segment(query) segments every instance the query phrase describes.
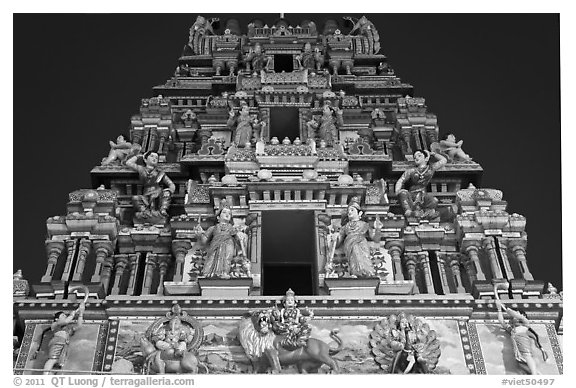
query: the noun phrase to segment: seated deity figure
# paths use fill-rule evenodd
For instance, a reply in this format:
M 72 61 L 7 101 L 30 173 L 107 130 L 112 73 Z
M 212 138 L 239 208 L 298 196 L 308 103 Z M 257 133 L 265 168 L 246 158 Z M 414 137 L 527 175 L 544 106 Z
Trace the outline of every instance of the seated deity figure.
M 521 310 L 515 310 L 508 308 L 497 298 L 496 303 L 498 311 L 498 319 L 501 326 L 511 337 L 514 350 L 514 355 L 519 366 L 526 374 L 535 375 L 541 374 L 537 367 L 535 356 L 535 345 L 541 353 L 543 361 L 546 362 L 548 358 L 548 354 L 543 348 L 538 335 L 530 326 L 530 322 L 525 312 Z M 508 323 L 504 321 L 503 312 L 506 312 L 511 318 Z
M 183 124 L 185 128 L 190 128 L 195 130 L 192 141 L 195 145 L 195 150 L 199 149 L 203 144 L 207 143 L 212 135 L 212 130 L 203 128 L 198 119 L 197 113 L 189 109 L 181 115 L 181 119 Z
M 199 223 L 196 227 L 194 231 L 202 243 L 208 244 L 208 248 L 206 258 L 202 272 L 202 276 L 209 278 L 216 278 L 230 279 L 231 260 L 240 252 L 245 255 L 246 249 L 247 235 L 243 232 L 241 227 L 232 225 L 232 216 L 231 209 L 223 199 L 216 214 L 217 220 L 217 224 L 204 231 Z
M 170 359 L 177 358 L 182 358 L 187 350 L 187 346 L 194 338 L 193 330 L 190 328 L 184 325 L 179 317 L 173 317 L 168 323 L 167 327 L 160 328 L 154 335 L 154 344 L 157 350 L 154 352 L 153 356 L 161 374 L 165 374 L 165 362 L 161 357 L 164 352 L 166 358 Z
M 332 246 L 329 261 L 333 260 L 335 249 L 343 240 L 345 254 L 348 261 L 349 272 L 351 277 L 375 277 L 376 271 L 372 263 L 369 244 L 366 237 L 367 235 L 374 240 L 379 240 L 380 232 L 383 225 L 379 219 L 375 219 L 374 228 L 370 228 L 369 224 L 365 221 L 361 220 L 363 214 L 358 197 L 353 197 L 350 202 L 346 212 L 343 216 L 341 228 L 331 234 Z
M 137 195 L 132 198 L 135 209 L 135 219 L 149 223 L 153 223 L 165 220 L 168 215 L 168 209 L 170 205 L 172 196 L 175 191 L 175 186 L 171 179 L 158 166 L 159 157 L 158 153 L 151 151 L 147 151 L 142 157 L 135 156 L 126 161 L 126 165 L 138 173 L 141 182 L 143 186 L 143 191 L 142 195 Z
M 455 135 L 451 133 L 447 133 L 439 143 L 439 151 L 445 154 L 452 160 L 461 160 L 468 161 L 472 158 L 462 150 L 463 140 L 457 141 Z
M 320 70 L 324 59 L 320 52 L 318 48 L 315 48 L 315 51 L 312 51 L 312 46 L 308 41 L 304 47 L 304 51 L 299 55 L 296 58 L 299 64 L 300 70 L 306 69 L 310 71 Z
M 246 67 L 246 71 L 252 71 L 253 75 L 258 75 L 263 70 L 268 70 L 271 58 L 262 52 L 262 47 L 260 43 L 256 43 L 253 49 L 251 47 L 249 52 L 245 55 L 244 60 Z
M 278 335 L 286 335 L 279 344 L 287 350 L 292 350 L 305 346 L 310 336 L 312 329 L 309 323 L 314 315 L 312 311 L 307 308 L 301 309 L 297 306 L 294 292 L 290 288 L 284 296 L 281 310 L 276 307 L 272 311 L 272 327 L 274 332 Z
M 241 108 L 237 116 L 232 109 L 229 113 L 229 118 L 227 122 L 228 129 L 235 130 L 233 140 L 237 147 L 244 147 L 260 139 L 262 128 L 266 125 L 264 121 L 259 121 L 257 116 L 251 116 L 249 106 L 244 102 L 241 103 Z
M 125 163 L 128 158 L 139 153 L 142 147 L 138 144 L 133 144 L 125 140 L 124 135 L 120 135 L 117 137 L 116 144 L 112 141 L 109 142 L 110 146 L 110 151 L 108 156 L 100 163 L 104 166 L 112 164 L 115 162 L 119 162 L 121 164 Z
M 415 167 L 407 169 L 396 183 L 395 190 L 405 215 L 407 217 L 411 216 L 431 220 L 435 219 L 440 215 L 436 209 L 438 201 L 434 196 L 426 191 L 427 187 L 436 171 L 441 168 L 447 163 L 447 159 L 440 154 L 424 150 L 417 150 L 413 152 Z M 433 163 L 429 162 L 432 155 L 438 160 Z M 408 187 L 405 190 L 404 186 Z
M 334 145 L 338 140 L 338 128 L 344 124 L 342 117 L 343 113 L 342 110 L 337 107 L 333 108 L 329 102 L 324 105 L 323 111 L 321 116 L 314 117 L 307 123 L 308 135 L 308 139 L 317 139 L 324 140 L 329 145 Z

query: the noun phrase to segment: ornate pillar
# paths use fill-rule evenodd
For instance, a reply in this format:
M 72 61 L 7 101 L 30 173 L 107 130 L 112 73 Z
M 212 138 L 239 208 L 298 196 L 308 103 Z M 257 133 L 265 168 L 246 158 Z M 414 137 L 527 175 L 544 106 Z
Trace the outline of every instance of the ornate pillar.
M 519 265 L 520 271 L 522 275 L 525 280 L 535 280 L 529 269 L 527 264 L 526 253 L 526 240 L 522 239 L 520 240 L 513 240 L 509 241 L 508 245 L 513 253 Z
M 46 271 L 44 275 L 41 279 L 41 283 L 49 283 L 52 279 L 54 275 L 54 271 L 57 264 L 58 259 L 61 255 L 65 247 L 65 243 L 63 241 L 51 240 L 46 240 L 45 244 L 48 260 Z
M 103 267 L 100 281 L 104 290 L 104 294 L 108 295 L 109 284 L 112 270 L 114 262 L 114 258 L 111 256 L 107 256 L 103 264 Z
M 164 288 L 163 283 L 164 283 L 168 265 L 170 260 L 170 255 L 157 255 L 158 260 L 159 276 L 159 283 L 158 285 L 156 294 L 159 295 L 163 295 Z
M 454 282 L 456 286 L 456 293 L 465 293 L 466 291 L 464 287 L 463 287 L 460 269 L 460 254 L 456 253 L 448 253 L 447 256 L 448 262 L 451 269 Z
M 183 282 L 183 272 L 185 257 L 187 253 L 192 246 L 191 242 L 188 240 L 173 240 L 172 245 L 172 251 L 174 255 L 175 259 L 175 271 L 173 281 L 176 282 Z
M 160 141 L 158 149 L 158 153 L 162 154 L 166 153 L 164 149 L 165 147 L 166 139 L 168 135 L 168 134 L 163 131 L 160 135 Z
M 428 252 L 424 251 L 418 253 L 418 258 L 422 268 L 424 275 L 426 293 L 431 294 L 435 294 L 434 285 L 432 276 L 431 272 L 429 256 Z
M 409 127 L 402 127 L 400 131 L 402 137 L 404 141 L 405 149 L 405 155 L 412 155 L 411 140 L 411 128 Z
M 420 291 L 416 277 L 416 269 L 417 255 L 414 253 L 405 253 L 404 255 L 404 259 L 408 274 L 409 280 L 411 280 L 414 282 L 414 286 L 415 292 L 416 294 L 420 293 Z
M 141 295 L 145 295 L 150 294 L 154 273 L 154 270 L 157 265 L 157 255 L 153 253 L 145 253 L 146 256 L 145 259 L 144 279 L 143 282 Z
M 388 240 L 385 244 L 385 248 L 388 249 L 389 253 L 391 257 L 394 271 L 394 280 L 405 280 L 402 268 L 401 256 L 404 248 L 404 240 Z
M 151 151 L 157 151 L 157 142 L 159 137 L 158 135 L 158 131 L 157 127 L 151 127 L 149 131 L 149 139 L 148 143 L 149 145 L 148 150 Z
M 446 252 L 437 252 L 437 264 L 441 282 L 442 289 L 444 294 L 448 294 L 451 293 L 447 275 L 446 270 L 446 266 L 449 262 L 448 255 Z
M 345 60 L 342 62 L 342 66 L 345 68 L 346 72 L 347 75 L 351 75 L 352 73 L 351 71 L 353 67 L 354 63 L 355 62 L 351 59 L 349 60 Z
M 93 283 L 97 283 L 101 282 L 102 276 L 102 272 L 104 268 L 107 259 L 113 252 L 113 247 L 112 241 L 106 240 L 102 240 L 100 241 L 94 241 L 93 245 L 96 255 L 96 264 L 93 276 L 92 275 L 91 282 Z
M 479 253 L 480 241 L 474 240 L 470 240 L 464 239 L 462 242 L 463 251 L 467 254 L 468 258 L 467 265 L 468 274 L 470 278 L 471 283 L 476 280 L 483 281 L 487 280 L 484 274 L 480 264 Z
M 128 255 L 124 254 L 120 254 L 114 256 L 115 262 L 115 274 L 114 283 L 111 291 L 111 295 L 118 295 L 120 292 L 120 288 L 122 283 L 122 279 L 126 266 L 128 262 Z
M 79 249 L 78 256 L 73 276 L 72 281 L 82 281 L 82 278 L 84 270 L 87 257 L 91 250 L 92 246 L 92 241 L 87 239 L 81 239 L 79 242 Z
M 507 252 L 507 241 L 501 238 L 497 237 L 496 237 L 498 242 L 500 254 L 504 267 L 503 269 L 505 273 L 507 279 L 510 280 L 514 279 L 514 275 L 511 267 Z
M 223 59 L 215 59 L 213 65 L 215 71 L 215 75 L 220 77 L 222 69 L 225 67 L 225 63 Z
M 69 281 L 72 269 L 73 260 L 76 253 L 77 245 L 77 239 L 72 239 L 65 242 L 66 246 L 67 256 L 65 266 L 61 278 L 62 281 Z
M 341 60 L 331 59 L 329 61 L 330 68 L 331 66 L 333 73 L 333 75 L 337 76 L 338 74 L 338 70 L 340 66 Z
M 136 288 L 136 278 L 139 267 L 139 259 L 140 253 L 133 254 L 128 254 L 128 262 L 130 269 L 130 275 L 126 295 L 133 296 Z
M 488 255 L 490 266 L 492 271 L 493 279 L 504 279 L 499 263 L 494 240 L 491 236 L 487 238 L 483 239 L 482 244 L 483 247 L 486 251 Z

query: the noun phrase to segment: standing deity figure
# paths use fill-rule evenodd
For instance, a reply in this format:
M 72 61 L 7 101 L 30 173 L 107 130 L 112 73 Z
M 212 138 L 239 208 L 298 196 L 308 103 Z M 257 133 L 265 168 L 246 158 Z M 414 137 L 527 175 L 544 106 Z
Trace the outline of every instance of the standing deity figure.
M 351 17 L 344 17 L 345 20 L 348 20 L 354 24 L 352 29 L 349 34 L 352 35 L 355 33 L 362 35 L 366 37 L 368 41 L 368 54 L 377 54 L 380 49 L 379 36 L 378 32 L 373 23 L 368 20 L 364 15 L 359 19 L 355 20 Z
M 142 147 L 138 144 L 133 144 L 125 140 L 124 135 L 120 135 L 117 137 L 116 144 L 112 141 L 109 142 L 110 147 L 110 151 L 108 156 L 101 163 L 103 166 L 111 164 L 115 162 L 119 162 L 120 164 L 125 163 L 128 158 L 139 153 Z
M 461 160 L 468 161 L 472 158 L 462 150 L 463 140 L 457 141 L 455 135 L 451 133 L 447 133 L 439 143 L 439 151 L 445 154 L 452 160 Z
M 438 201 L 434 196 L 426 191 L 427 187 L 436 171 L 441 168 L 447 163 L 447 159 L 440 154 L 423 150 L 416 150 L 413 154 L 416 166 L 406 170 L 396 183 L 395 190 L 406 217 L 412 216 L 427 219 L 434 219 L 440 215 L 436 209 Z M 429 162 L 432 155 L 436 157 L 437 161 L 433 163 Z M 407 189 L 402 188 L 406 185 Z
M 314 315 L 312 311 L 307 308 L 302 309 L 298 308 L 294 293 L 290 288 L 286 293 L 283 299 L 281 309 L 275 307 L 272 313 L 272 327 L 274 332 L 278 335 L 286 335 L 279 345 L 288 350 L 292 350 L 305 346 L 310 336 L 312 329 L 309 323 Z
M 268 70 L 270 64 L 271 58 L 262 52 L 262 47 L 260 43 L 256 43 L 253 49 L 251 47 L 249 52 L 244 56 L 244 61 L 246 66 L 246 70 L 250 72 L 251 70 L 254 75 L 258 75 L 263 70 Z
M 498 320 L 502 327 L 511 337 L 514 350 L 514 355 L 521 369 L 527 373 L 533 375 L 538 375 L 542 373 L 537 368 L 534 351 L 534 344 L 540 350 L 544 363 L 548 359 L 548 355 L 541 345 L 538 334 L 530 327 L 530 323 L 525 312 L 521 310 L 517 311 L 507 307 L 497 298 L 496 304 L 498 311 Z M 506 312 L 511 318 L 508 323 L 504 321 L 503 312 Z
M 233 140 L 237 147 L 244 147 L 248 144 L 249 145 L 254 140 L 259 140 L 261 136 L 261 132 L 264 126 L 266 125 L 264 121 L 259 121 L 257 116 L 251 116 L 249 106 L 244 102 L 242 102 L 240 110 L 237 116 L 232 109 L 229 113 L 229 118 L 227 122 L 228 129 L 235 130 Z
M 172 195 L 175 191 L 175 186 L 171 179 L 158 167 L 159 155 L 153 151 L 149 151 L 144 154 L 142 158 L 135 156 L 126 161 L 126 165 L 138 173 L 141 182 L 143 186 L 143 191 L 142 195 L 137 195 L 132 198 L 135 209 L 135 218 L 145 221 L 152 222 L 158 221 L 167 217 Z
M 44 371 L 43 374 L 47 375 L 52 374 L 52 370 L 56 365 L 63 366 L 67 359 L 70 340 L 74 334 L 83 324 L 83 314 L 85 310 L 85 301 L 82 301 L 78 308 L 69 314 L 61 311 L 54 314 L 54 320 L 49 328 L 43 333 L 37 348 L 40 349 L 45 336 L 50 332 L 52 337 L 48 344 L 48 358 L 43 367 Z M 77 315 L 77 319 L 74 323 L 74 321 Z
M 337 107 L 333 108 L 328 102 L 324 106 L 322 116 L 314 117 L 307 123 L 308 135 L 309 140 L 318 138 L 325 141 L 329 145 L 334 145 L 338 140 L 338 128 L 343 125 L 343 111 Z
M 208 244 L 208 248 L 206 258 L 202 272 L 202 276 L 209 278 L 215 278 L 230 279 L 230 273 L 231 261 L 238 252 L 243 252 L 246 245 L 247 236 L 238 225 L 233 227 L 231 209 L 223 199 L 216 213 L 217 220 L 217 224 L 204 231 L 199 222 L 194 231 L 202 243 Z
M 344 249 L 348 264 L 350 276 L 355 277 L 371 277 L 375 276 L 376 272 L 371 260 L 370 247 L 366 235 L 368 234 L 371 239 L 379 242 L 380 236 L 380 231 L 383 225 L 379 219 L 375 220 L 373 229 L 369 227 L 369 224 L 361 219 L 363 214 L 358 197 L 353 197 L 350 202 L 346 212 L 342 218 L 342 226 L 339 231 L 335 231 L 330 235 L 333 242 L 328 262 L 331 262 L 334 256 L 335 248 L 343 241 Z

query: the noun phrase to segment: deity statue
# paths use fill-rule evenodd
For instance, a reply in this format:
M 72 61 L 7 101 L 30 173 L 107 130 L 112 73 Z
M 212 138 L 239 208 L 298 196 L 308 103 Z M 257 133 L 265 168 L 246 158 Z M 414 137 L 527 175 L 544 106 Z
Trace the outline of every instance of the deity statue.
M 253 75 L 258 75 L 263 70 L 268 70 L 270 64 L 271 58 L 262 52 L 262 47 L 260 43 L 256 43 L 254 48 L 250 48 L 250 51 L 244 56 L 244 60 L 246 67 L 246 71 L 252 71 Z
M 217 224 L 204 231 L 199 222 L 195 228 L 195 233 L 202 243 L 208 244 L 208 248 L 206 258 L 202 272 L 202 276 L 209 278 L 215 278 L 230 279 L 230 271 L 231 261 L 240 251 L 245 257 L 246 253 L 246 248 L 247 236 L 239 226 L 233 226 L 231 210 L 224 199 L 222 200 L 216 214 L 217 220 Z
M 378 32 L 373 23 L 368 20 L 364 15 L 359 19 L 355 20 L 351 17 L 345 17 L 342 19 L 348 20 L 353 23 L 353 27 L 349 34 L 352 35 L 355 33 L 365 36 L 367 38 L 369 47 L 368 54 L 377 54 L 380 49 L 379 36 Z
M 310 336 L 312 329 L 309 323 L 314 316 L 313 311 L 306 308 L 301 310 L 297 305 L 294 292 L 289 288 L 283 299 L 281 308 L 279 310 L 276 306 L 272 311 L 272 328 L 275 334 L 285 336 L 280 343 L 282 347 L 288 350 L 294 350 L 300 347 L 305 347 Z
M 192 142 L 196 145 L 196 148 L 198 148 L 203 144 L 207 143 L 209 139 L 212 135 L 212 131 L 208 129 L 203 129 L 199 121 L 197 113 L 190 109 L 189 109 L 181 115 L 181 120 L 185 128 L 190 128 L 195 130 L 194 134 L 192 138 Z
M 447 163 L 447 159 L 440 154 L 423 150 L 416 150 L 413 154 L 416 167 L 407 169 L 399 179 L 396 184 L 395 189 L 406 217 L 412 216 L 431 220 L 439 217 L 439 213 L 436 209 L 438 201 L 432 194 L 426 192 L 427 187 L 436 171 L 441 168 Z M 438 161 L 430 164 L 430 158 L 433 154 Z M 409 189 L 403 189 L 405 184 Z
M 377 275 L 372 263 L 369 244 L 366 237 L 367 233 L 373 240 L 379 241 L 380 235 L 380 231 L 383 225 L 379 219 L 375 220 L 373 229 L 369 227 L 369 224 L 361 219 L 362 213 L 358 197 L 353 197 L 348 205 L 347 212 L 343 215 L 342 226 L 339 231 L 335 231 L 331 233 L 330 238 L 333 242 L 328 262 L 330 263 L 334 256 L 335 249 L 343 240 L 345 254 L 348 261 L 349 272 L 351 277 L 372 277 Z
M 133 144 L 126 141 L 123 135 L 119 135 L 117 138 L 116 143 L 112 141 L 109 142 L 110 148 L 111 148 L 108 156 L 104 159 L 103 159 L 101 164 L 104 166 L 117 162 L 121 164 L 125 163 L 127 159 L 139 153 L 141 149 L 141 145 L 137 144 Z
M 194 338 L 194 334 L 192 329 L 182 324 L 181 320 L 178 316 L 174 316 L 169 322 L 167 328 L 162 328 L 155 334 L 156 338 L 155 345 L 158 350 L 154 356 L 159 369 L 159 374 L 164 374 L 166 365 L 161 356 L 163 350 L 167 357 L 172 359 L 177 358 L 181 359 L 187 350 L 187 346 Z
M 439 143 L 438 150 L 442 153 L 448 156 L 449 160 L 461 160 L 468 161 L 472 158 L 462 150 L 463 140 L 457 141 L 455 135 L 451 133 L 447 133 Z
M 326 103 L 324 106 L 322 116 L 317 117 L 313 116 L 311 120 L 306 123 L 308 131 L 308 139 L 317 139 L 324 140 L 328 145 L 332 145 L 336 143 L 338 139 L 338 127 L 344 125 L 342 115 L 343 115 L 343 111 L 337 107 L 332 108 L 330 103 Z
M 228 128 L 235 131 L 233 139 L 237 147 L 242 148 L 256 140 L 260 139 L 262 129 L 267 124 L 263 121 L 259 121 L 257 116 L 251 116 L 249 106 L 243 101 L 238 115 L 237 117 L 232 109 L 229 113 L 229 118 L 227 122 Z
M 48 358 L 43 367 L 44 371 L 43 374 L 47 375 L 52 374 L 53 368 L 57 365 L 62 367 L 67 359 L 70 340 L 74 333 L 82 327 L 84 318 L 83 317 L 86 303 L 89 293 L 88 289 L 84 286 L 80 286 L 84 291 L 85 296 L 83 301 L 79 305 L 77 309 L 68 314 L 63 311 L 59 311 L 54 314 L 54 320 L 48 329 L 43 332 L 35 352 L 33 352 L 34 356 L 42 346 L 43 341 L 49 336 L 52 336 L 48 343 Z
M 324 61 L 324 57 L 317 46 L 312 52 L 312 47 L 310 42 L 305 43 L 303 52 L 299 55 L 296 58 L 299 64 L 300 70 L 306 69 L 310 71 L 320 70 Z
M 154 223 L 165 219 L 168 215 L 168 209 L 170 205 L 172 196 L 175 191 L 175 186 L 171 179 L 158 166 L 159 154 L 152 151 L 147 151 L 142 157 L 138 156 L 134 156 L 126 161 L 126 165 L 138 173 L 141 182 L 143 186 L 143 191 L 142 195 L 135 195 L 132 199 L 135 210 L 135 220 L 139 220 L 148 223 Z
M 528 374 L 535 375 L 541 374 L 536 365 L 534 350 L 534 344 L 540 351 L 544 362 L 548 360 L 548 355 L 541 345 L 538 334 L 530 327 L 530 323 L 525 312 L 521 310 L 515 310 L 508 308 L 497 298 L 496 303 L 498 311 L 498 319 L 501 326 L 511 337 L 514 350 L 514 355 L 520 368 Z M 508 323 L 504 321 L 503 312 L 506 312 L 511 318 Z
M 201 45 L 201 39 L 206 35 L 214 35 L 213 24 L 219 21 L 219 18 L 215 18 L 207 19 L 204 17 L 199 15 L 191 28 L 190 27 L 189 41 L 188 45 L 192 48 L 193 53 L 197 54 L 202 54 L 200 49 Z

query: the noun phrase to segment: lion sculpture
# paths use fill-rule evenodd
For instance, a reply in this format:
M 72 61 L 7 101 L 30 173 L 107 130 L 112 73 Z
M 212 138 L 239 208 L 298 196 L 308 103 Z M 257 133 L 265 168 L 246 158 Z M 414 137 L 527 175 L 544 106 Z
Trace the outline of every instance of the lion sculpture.
M 241 319 L 238 336 L 240 342 L 257 373 L 265 373 L 270 366 L 273 373 L 280 373 L 282 365 L 296 365 L 298 373 L 318 373 L 319 368 L 324 364 L 328 365 L 333 373 L 339 373 L 339 367 L 335 360 L 331 357 L 342 350 L 342 340 L 337 336 L 338 329 L 331 330 L 330 336 L 338 343 L 337 348 L 332 348 L 323 341 L 313 338 L 309 338 L 305 346 L 292 350 L 287 350 L 280 345 L 285 336 L 275 334 L 272 329 L 271 310 L 262 310 L 250 314 Z
M 386 373 L 398 373 L 402 374 L 413 373 L 434 373 L 441 354 L 440 344 L 435 331 L 430 329 L 429 325 L 421 318 L 401 313 L 397 315 L 391 315 L 381 320 L 375 327 L 370 336 L 370 345 L 376 361 Z

